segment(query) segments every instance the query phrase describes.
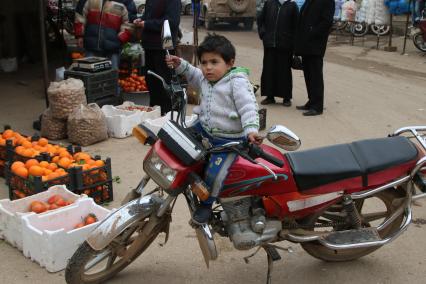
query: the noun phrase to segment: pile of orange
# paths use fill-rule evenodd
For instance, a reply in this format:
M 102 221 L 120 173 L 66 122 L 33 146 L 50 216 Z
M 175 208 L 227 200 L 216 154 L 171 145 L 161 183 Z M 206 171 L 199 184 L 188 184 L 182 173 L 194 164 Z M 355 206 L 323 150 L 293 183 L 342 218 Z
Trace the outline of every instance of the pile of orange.
M 137 69 L 133 70 L 129 77 L 128 77 L 124 79 L 120 79 L 119 82 L 120 87 L 122 88 L 124 92 L 141 92 L 146 91 L 148 90 L 146 82 L 144 76 L 138 76 L 137 73 Z
M 41 177 L 43 182 L 68 175 L 65 169 L 61 168 L 55 163 L 50 163 L 46 161 L 39 161 L 35 159 L 29 159 L 24 163 L 20 161 L 15 161 L 11 166 L 11 170 L 14 174 L 23 178 L 27 178 L 30 176 L 37 177 Z

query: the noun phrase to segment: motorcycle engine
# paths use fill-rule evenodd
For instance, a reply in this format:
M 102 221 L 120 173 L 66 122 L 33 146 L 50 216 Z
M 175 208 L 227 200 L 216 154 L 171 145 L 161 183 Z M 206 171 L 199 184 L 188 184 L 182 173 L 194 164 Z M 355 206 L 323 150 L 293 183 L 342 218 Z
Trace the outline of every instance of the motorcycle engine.
M 221 214 L 222 219 L 227 229 L 229 236 L 233 243 L 235 248 L 239 250 L 247 250 L 262 244 L 270 242 L 275 240 L 282 228 L 282 224 L 280 220 L 266 219 L 264 209 L 258 204 L 259 202 L 252 197 L 237 197 L 233 198 L 223 198 L 219 200 L 224 210 L 223 210 Z

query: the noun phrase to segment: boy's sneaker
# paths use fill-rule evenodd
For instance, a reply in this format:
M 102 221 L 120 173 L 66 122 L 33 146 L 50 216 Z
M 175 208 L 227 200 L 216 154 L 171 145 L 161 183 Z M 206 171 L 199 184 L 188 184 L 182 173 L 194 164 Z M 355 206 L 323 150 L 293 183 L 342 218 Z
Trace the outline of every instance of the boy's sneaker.
M 210 204 L 206 205 L 204 204 L 200 204 L 193 214 L 192 218 L 192 222 L 197 225 L 202 225 L 207 224 L 211 216 L 212 212 L 212 205 Z
M 283 104 L 285 107 L 290 107 L 292 104 L 290 99 L 284 99 Z

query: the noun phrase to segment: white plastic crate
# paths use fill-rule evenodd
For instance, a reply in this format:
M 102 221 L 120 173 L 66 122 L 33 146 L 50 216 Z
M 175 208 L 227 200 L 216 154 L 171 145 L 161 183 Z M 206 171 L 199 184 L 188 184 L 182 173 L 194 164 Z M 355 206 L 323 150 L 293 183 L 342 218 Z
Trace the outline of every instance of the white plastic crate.
M 142 124 L 149 128 L 153 133 L 158 134 L 159 131 L 167 121 L 171 119 L 171 112 L 168 112 L 165 116 L 155 119 L 149 119 L 145 120 Z M 187 126 L 190 126 L 197 120 L 198 116 L 194 114 L 193 114 L 189 116 L 186 116 L 185 121 Z M 174 118 L 176 118 L 178 112 L 174 112 Z
M 27 257 L 43 266 L 50 272 L 56 272 L 65 269 L 68 261 L 78 248 L 80 244 L 84 242 L 88 235 L 111 211 L 96 204 L 92 198 L 86 198 L 57 212 L 52 211 L 51 213 L 28 215 L 23 218 L 22 230 L 23 234 L 23 254 Z M 95 214 L 99 221 L 74 230 L 75 225 L 81 222 L 90 213 Z
M 78 195 L 71 192 L 63 185 L 57 185 L 50 188 L 46 191 L 20 199 L 12 201 L 8 199 L 0 200 L 0 238 L 4 239 L 13 246 L 22 251 L 22 217 L 28 215 L 36 215 L 36 213 L 29 211 L 30 203 L 36 200 L 46 202 L 52 195 L 58 194 L 68 201 L 74 202 L 78 199 L 87 198 L 87 195 Z M 67 207 L 63 207 L 58 209 L 41 213 L 42 214 L 46 214 L 46 212 L 55 212 Z
M 110 137 L 120 138 L 124 138 L 132 135 L 132 128 L 141 123 L 147 119 L 152 119 L 157 118 L 161 116 L 161 111 L 159 106 L 155 106 L 152 111 L 149 112 L 137 110 L 126 110 L 125 107 L 141 107 L 131 102 L 124 102 L 122 105 L 115 107 L 111 105 L 105 105 L 101 108 L 103 112 L 106 117 L 108 129 L 108 133 Z

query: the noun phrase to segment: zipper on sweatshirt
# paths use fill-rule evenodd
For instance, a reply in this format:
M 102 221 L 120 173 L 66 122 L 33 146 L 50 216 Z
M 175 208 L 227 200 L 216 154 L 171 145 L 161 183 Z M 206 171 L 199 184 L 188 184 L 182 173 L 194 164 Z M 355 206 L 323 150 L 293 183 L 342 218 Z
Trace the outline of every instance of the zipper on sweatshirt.
M 274 33 L 274 41 L 273 46 L 275 49 L 276 45 L 276 34 L 278 22 L 280 13 L 280 10 L 282 6 L 279 2 L 278 4 L 279 6 L 277 14 L 275 26 Z
M 98 50 L 100 50 L 100 44 L 101 26 L 103 13 L 103 9 L 105 4 L 105 0 L 102 0 L 101 10 L 99 23 L 98 32 L 98 40 L 97 42 Z

